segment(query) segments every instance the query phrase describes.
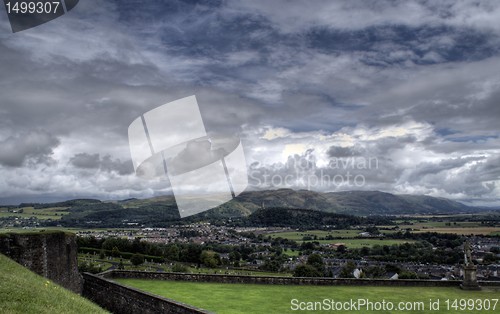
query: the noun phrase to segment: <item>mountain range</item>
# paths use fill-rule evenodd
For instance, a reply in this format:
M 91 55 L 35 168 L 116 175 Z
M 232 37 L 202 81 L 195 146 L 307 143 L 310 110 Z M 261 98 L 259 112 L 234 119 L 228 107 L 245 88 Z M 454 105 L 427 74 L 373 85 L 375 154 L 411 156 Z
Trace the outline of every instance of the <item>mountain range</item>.
M 170 195 L 145 199 L 128 199 L 116 201 L 102 201 L 94 199 L 78 199 L 52 203 L 25 203 L 11 207 L 45 209 L 53 213 L 61 213 L 61 220 L 48 220 L 43 222 L 45 226 L 58 225 L 70 227 L 120 227 L 124 225 L 163 226 L 170 224 L 195 222 L 201 220 L 219 222 L 221 218 L 239 218 L 234 220 L 244 224 L 271 222 L 276 226 L 285 223 L 291 216 L 296 217 L 298 221 L 307 222 L 311 225 L 319 221 L 324 223 L 338 225 L 345 221 L 347 216 L 352 217 L 356 216 L 379 217 L 385 216 L 455 214 L 487 212 L 491 212 L 495 210 L 468 206 L 459 202 L 447 199 L 420 195 L 398 195 L 377 191 L 356 191 L 323 193 L 305 190 L 279 189 L 277 190 L 253 191 L 242 192 L 239 196 L 224 204 L 193 216 L 186 217 L 181 221 L 174 196 Z
M 248 216 L 262 208 L 296 208 L 314 210 L 330 213 L 348 214 L 361 216 L 374 215 L 412 215 L 435 214 L 454 214 L 484 211 L 484 209 L 468 206 L 459 202 L 447 199 L 421 195 L 398 195 L 377 191 L 356 191 L 323 193 L 305 190 L 280 189 L 276 190 L 254 191 L 243 192 L 231 201 L 210 210 L 202 214 L 230 217 Z M 162 196 L 143 200 L 135 199 L 124 200 L 118 203 L 125 207 L 138 207 L 146 205 L 164 205 L 175 206 L 175 200 L 173 196 Z

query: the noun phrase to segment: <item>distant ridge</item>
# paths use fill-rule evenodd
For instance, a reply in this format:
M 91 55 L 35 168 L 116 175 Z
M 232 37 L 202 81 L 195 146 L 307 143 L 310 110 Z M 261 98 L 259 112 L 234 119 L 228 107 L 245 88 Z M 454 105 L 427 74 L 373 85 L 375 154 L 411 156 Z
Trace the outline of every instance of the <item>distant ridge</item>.
M 44 222 L 44 226 L 55 226 L 60 225 L 69 227 L 84 226 L 102 226 L 111 227 L 134 226 L 162 226 L 169 222 L 179 222 L 186 223 L 210 219 L 250 217 L 254 213 L 263 208 L 304 210 L 313 216 L 312 210 L 324 213 L 343 214 L 354 216 L 384 216 L 454 214 L 475 213 L 493 210 L 468 206 L 461 203 L 447 199 L 420 195 L 398 195 L 377 191 L 356 191 L 323 193 L 305 190 L 279 189 L 277 190 L 253 191 L 245 191 L 229 202 L 217 207 L 185 219 L 180 219 L 174 197 L 169 195 L 144 199 L 133 198 L 117 201 L 101 201 L 93 199 L 79 199 L 53 203 L 24 203 L 23 206 L 30 206 L 36 209 L 48 208 L 56 212 L 58 207 L 65 214 L 58 220 Z

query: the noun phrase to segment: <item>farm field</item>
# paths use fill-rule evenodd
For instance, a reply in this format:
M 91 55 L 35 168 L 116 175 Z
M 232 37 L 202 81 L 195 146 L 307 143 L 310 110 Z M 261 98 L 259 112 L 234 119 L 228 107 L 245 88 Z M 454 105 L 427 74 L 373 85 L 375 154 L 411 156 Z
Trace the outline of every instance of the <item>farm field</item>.
M 369 286 L 365 287 L 341 286 L 317 286 L 234 284 L 206 283 L 175 281 L 164 281 L 129 279 L 116 279 L 117 282 L 145 291 L 172 299 L 217 313 L 293 313 L 291 299 L 307 302 L 312 300 L 321 302 L 325 299 L 332 299 L 345 302 L 351 300 L 366 299 L 372 302 L 393 302 L 397 307 L 400 302 L 404 302 L 411 306 L 424 306 L 423 310 L 404 311 L 410 313 L 498 313 L 498 303 L 495 311 L 446 310 L 445 299 L 496 299 L 500 298 L 500 288 L 491 288 L 480 291 L 465 291 L 452 287 L 377 287 Z M 440 300 L 439 310 L 430 310 L 429 299 Z M 356 312 L 363 313 L 403 313 L 403 311 L 372 311 L 364 309 Z M 339 311 L 344 313 L 349 311 Z
M 419 231 L 414 231 L 415 233 L 428 232 L 447 233 L 451 233 L 461 235 L 496 235 L 500 234 L 500 228 L 494 227 L 471 227 L 467 228 L 461 227 L 436 227 L 436 228 L 417 230 Z
M 415 222 L 412 224 L 403 224 L 399 225 L 400 230 L 411 229 L 416 233 L 420 232 L 426 232 L 449 233 L 463 235 L 494 235 L 500 233 L 500 227 L 490 226 L 484 226 L 477 222 L 461 222 L 439 221 L 432 221 L 428 222 Z
M 430 232 L 455 234 L 462 235 L 488 235 L 492 236 L 500 234 L 500 225 L 494 225 L 491 220 L 488 224 L 482 224 L 481 221 L 463 221 L 467 219 L 467 215 L 448 215 L 450 216 L 428 217 L 414 217 L 406 219 L 402 219 L 394 220 L 399 230 L 405 230 L 409 229 L 416 233 Z M 398 230 L 394 230 L 395 225 L 379 225 L 380 232 L 384 234 L 396 232 Z

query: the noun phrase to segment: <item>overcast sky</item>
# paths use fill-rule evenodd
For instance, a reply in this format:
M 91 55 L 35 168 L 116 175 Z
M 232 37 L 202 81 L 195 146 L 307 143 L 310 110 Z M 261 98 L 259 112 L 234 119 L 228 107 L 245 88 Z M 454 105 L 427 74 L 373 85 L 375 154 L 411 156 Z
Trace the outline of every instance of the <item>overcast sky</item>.
M 312 190 L 329 191 L 357 189 L 440 196 L 478 205 L 500 205 L 500 3 L 496 1 L 167 1 L 99 1 L 85 0 L 66 15 L 38 27 L 12 34 L 3 5 L 0 14 L 0 202 L 7 203 L 88 197 L 115 199 L 169 194 L 169 183 L 164 180 L 149 181 L 137 178 L 132 165 L 127 136 L 127 127 L 139 115 L 162 104 L 196 94 L 207 132 L 241 136 L 254 188 L 290 187 L 304 188 L 303 182 L 289 165 L 294 162 L 308 165 L 299 169 L 308 174 L 363 175 L 363 184 L 313 184 Z M 265 175 L 286 176 L 290 171 L 296 177 L 286 184 L 264 184 L 260 180 Z M 334 167 L 332 161 L 376 160 L 377 163 L 364 168 L 358 165 Z

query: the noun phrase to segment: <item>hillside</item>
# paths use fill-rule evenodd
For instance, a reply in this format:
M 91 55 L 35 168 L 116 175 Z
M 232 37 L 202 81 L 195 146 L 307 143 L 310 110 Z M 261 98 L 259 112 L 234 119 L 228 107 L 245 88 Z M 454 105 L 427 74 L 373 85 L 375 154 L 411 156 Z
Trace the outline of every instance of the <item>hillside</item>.
M 347 192 L 343 192 L 327 193 L 327 198 L 333 203 L 341 208 L 338 212 L 351 213 L 357 215 L 370 215 L 374 214 L 381 215 L 396 215 L 419 214 L 456 214 L 477 211 L 475 207 L 470 207 L 458 202 L 443 198 L 439 198 L 422 195 L 397 195 L 376 191 L 351 191 Z
M 341 213 L 355 215 L 396 215 L 419 214 L 454 214 L 478 211 L 477 208 L 467 206 L 458 202 L 442 198 L 418 195 L 397 195 L 376 191 L 359 191 L 339 192 L 321 193 L 303 190 L 280 189 L 271 191 L 256 191 L 244 192 L 232 202 L 252 212 L 261 207 L 273 207 L 300 208 L 316 210 L 333 213 Z
M 23 267 L 0 253 L 0 313 L 80 313 L 84 314 L 89 313 L 108 313 L 88 300 L 72 292 L 63 288 Z

